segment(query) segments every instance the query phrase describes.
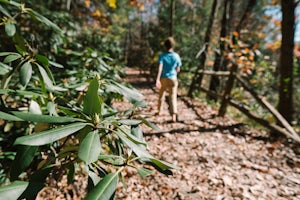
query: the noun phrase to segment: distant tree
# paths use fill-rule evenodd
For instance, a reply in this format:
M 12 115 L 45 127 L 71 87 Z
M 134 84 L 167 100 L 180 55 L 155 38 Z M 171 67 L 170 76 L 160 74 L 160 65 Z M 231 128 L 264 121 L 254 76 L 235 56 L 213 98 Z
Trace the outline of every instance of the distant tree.
M 208 24 L 207 27 L 204 39 L 204 45 L 202 49 L 203 50 L 200 50 L 198 54 L 199 56 L 199 63 L 198 67 L 194 76 L 188 92 L 188 96 L 192 97 L 193 96 L 193 92 L 199 87 L 197 86 L 201 86 L 201 82 L 203 77 L 201 73 L 198 72 L 203 69 L 206 61 L 207 55 L 206 55 L 208 50 L 209 44 L 210 42 L 212 29 L 215 18 L 218 5 L 218 0 L 214 0 L 212 4 L 212 6 Z

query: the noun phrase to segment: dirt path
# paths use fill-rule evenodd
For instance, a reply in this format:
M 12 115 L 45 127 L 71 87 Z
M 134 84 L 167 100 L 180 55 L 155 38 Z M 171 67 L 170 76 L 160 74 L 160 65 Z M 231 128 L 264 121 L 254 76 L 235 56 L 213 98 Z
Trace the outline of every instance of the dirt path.
M 117 199 L 136 200 L 146 200 L 151 199 L 155 200 L 164 199 L 171 200 L 175 199 L 196 200 L 219 200 L 223 199 L 230 200 L 236 199 L 265 200 L 300 200 L 300 155 L 295 153 L 291 144 L 287 145 L 277 141 L 271 143 L 267 133 L 259 130 L 252 130 L 244 124 L 227 118 L 217 118 L 215 110 L 199 101 L 194 101 L 182 96 L 178 97 L 179 121 L 175 123 L 170 122 L 171 118 L 166 111 L 164 116 L 154 116 L 158 98 L 157 93 L 153 87 L 138 71 L 129 68 L 127 80 L 144 95 L 148 107 L 140 111 L 148 120 L 156 124 L 162 130 L 154 131 L 144 126 L 144 133 L 150 149 L 150 153 L 156 157 L 179 166 L 182 170 L 174 171 L 173 176 L 166 176 L 156 171 L 151 175 L 143 179 L 133 170 L 128 170 L 126 176 L 127 189 L 120 185 L 117 194 Z

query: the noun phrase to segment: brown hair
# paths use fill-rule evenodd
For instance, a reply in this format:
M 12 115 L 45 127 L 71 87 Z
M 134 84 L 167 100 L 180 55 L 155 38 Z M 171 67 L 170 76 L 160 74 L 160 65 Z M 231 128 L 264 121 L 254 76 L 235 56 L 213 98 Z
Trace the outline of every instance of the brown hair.
M 169 37 L 164 41 L 164 45 L 167 50 L 168 50 L 174 47 L 175 43 L 174 39 L 172 38 L 174 37 Z

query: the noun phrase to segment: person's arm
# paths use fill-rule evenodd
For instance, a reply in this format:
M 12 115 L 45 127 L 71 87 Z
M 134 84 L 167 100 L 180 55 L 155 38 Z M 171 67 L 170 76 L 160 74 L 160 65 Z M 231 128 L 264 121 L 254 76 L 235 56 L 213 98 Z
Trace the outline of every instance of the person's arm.
M 162 71 L 163 66 L 164 65 L 160 64 L 159 63 L 158 70 L 156 81 L 156 86 L 159 90 L 161 88 L 161 84 L 160 79 Z
M 176 69 L 177 73 L 181 72 L 180 71 L 180 66 L 177 66 Z

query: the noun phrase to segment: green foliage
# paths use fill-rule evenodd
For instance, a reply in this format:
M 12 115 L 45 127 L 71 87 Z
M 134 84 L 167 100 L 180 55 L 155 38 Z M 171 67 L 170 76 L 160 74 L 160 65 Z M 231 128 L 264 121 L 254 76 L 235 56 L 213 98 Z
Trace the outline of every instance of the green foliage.
M 127 167 L 134 167 L 142 177 L 150 174 L 149 170 L 138 166 L 142 164 L 152 165 L 158 170 L 166 174 L 172 174 L 171 169 L 178 169 L 178 167 L 160 160 L 148 153 L 146 144 L 140 125 L 144 124 L 153 128 L 158 128 L 153 124 L 135 113 L 135 109 L 146 106 L 140 93 L 130 86 L 121 82 L 122 70 L 106 52 L 87 46 L 83 47 L 77 40 L 80 34 L 65 38 L 63 31 L 54 23 L 36 11 L 14 1 L 8 1 L 0 0 L 0 10 L 4 15 L 2 19 L 6 36 L 14 47 L 10 47 L 6 44 L 1 45 L 0 60 L 1 83 L 0 94 L 0 120 L 1 124 L 0 137 L 1 141 L 0 158 L 0 178 L 2 186 L 0 190 L 0 196 L 9 199 L 35 199 L 36 194 L 46 185 L 46 178 L 59 169 L 68 177 L 68 183 L 73 183 L 76 171 L 74 166 L 83 166 L 82 170 L 89 174 L 89 189 L 86 199 L 109 199 L 113 197 L 123 170 Z M 38 37 L 42 48 L 33 48 L 27 40 L 31 38 L 24 29 L 30 29 L 39 33 Z M 113 107 L 112 101 L 127 98 L 132 106 L 122 113 Z M 61 40 L 49 40 L 49 32 L 40 32 L 45 26 L 51 30 L 50 35 L 52 39 L 59 35 Z M 55 50 L 46 47 L 49 46 L 54 46 Z M 28 19 L 33 20 L 25 23 Z

